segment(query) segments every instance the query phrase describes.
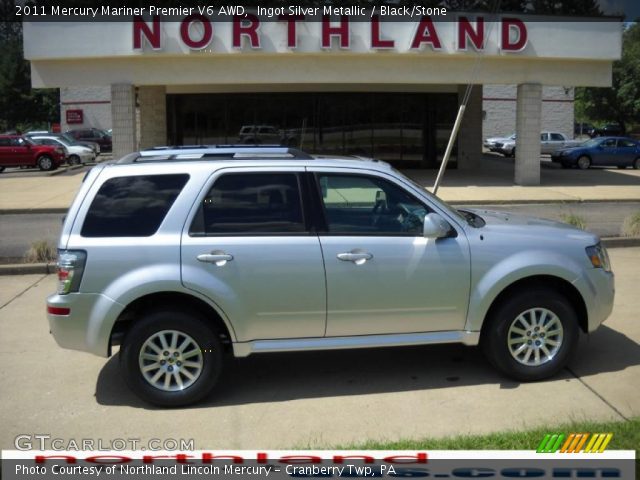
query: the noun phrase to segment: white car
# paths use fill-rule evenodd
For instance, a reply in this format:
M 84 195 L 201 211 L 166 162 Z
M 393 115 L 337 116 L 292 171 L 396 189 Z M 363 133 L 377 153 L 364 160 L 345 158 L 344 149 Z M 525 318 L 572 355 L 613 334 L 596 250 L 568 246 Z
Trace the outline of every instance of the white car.
M 45 145 L 62 146 L 65 150 L 67 162 L 71 165 L 76 165 L 90 163 L 94 163 L 96 156 L 93 150 L 89 147 L 81 145 L 72 144 L 57 136 L 36 135 L 29 137 L 36 143 Z
M 552 154 L 561 149 L 580 145 L 583 142 L 579 140 L 571 140 L 567 135 L 557 132 L 542 132 L 540 135 L 541 147 L 540 154 Z M 515 157 L 516 145 L 515 134 L 513 139 L 507 139 L 503 142 L 499 142 L 495 144 L 495 151 L 501 153 L 505 156 L 510 157 Z
M 512 141 L 515 142 L 516 136 L 515 132 L 511 135 L 506 137 L 492 137 L 485 139 L 484 144 L 483 142 L 484 147 L 493 152 L 498 152 L 499 150 L 498 144 L 503 144 L 506 142 Z

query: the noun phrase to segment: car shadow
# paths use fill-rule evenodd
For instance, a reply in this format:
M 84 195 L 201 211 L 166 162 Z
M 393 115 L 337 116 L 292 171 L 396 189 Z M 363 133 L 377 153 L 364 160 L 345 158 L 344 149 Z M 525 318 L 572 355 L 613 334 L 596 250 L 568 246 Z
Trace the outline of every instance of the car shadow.
M 496 372 L 483 357 L 479 349 L 460 345 L 435 345 L 416 347 L 346 350 L 315 352 L 277 353 L 236 359 L 229 356 L 222 376 L 213 394 L 196 405 L 187 408 L 201 408 L 331 397 L 425 390 L 500 383 L 500 388 L 508 389 L 517 388 L 519 383 L 505 378 Z M 640 346 L 624 335 L 604 326 L 586 345 L 580 344 L 581 358 L 572 362 L 572 371 L 582 375 L 621 370 L 640 363 Z M 100 405 L 120 405 L 148 409 L 156 408 L 138 399 L 126 386 L 118 370 L 118 359 L 116 354 L 104 366 L 99 374 L 96 389 L 96 399 Z M 575 375 L 565 369 L 555 378 L 568 380 Z

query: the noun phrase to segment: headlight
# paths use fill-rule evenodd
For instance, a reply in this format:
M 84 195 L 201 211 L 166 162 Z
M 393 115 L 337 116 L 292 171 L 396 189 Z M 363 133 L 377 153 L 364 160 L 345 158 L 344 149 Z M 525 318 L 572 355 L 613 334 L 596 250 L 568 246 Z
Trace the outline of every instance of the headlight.
M 586 249 L 586 253 L 590 260 L 594 268 L 602 268 L 604 271 L 609 272 L 611 271 L 611 267 L 609 257 L 606 248 L 599 243 L 597 245 L 588 247 Z

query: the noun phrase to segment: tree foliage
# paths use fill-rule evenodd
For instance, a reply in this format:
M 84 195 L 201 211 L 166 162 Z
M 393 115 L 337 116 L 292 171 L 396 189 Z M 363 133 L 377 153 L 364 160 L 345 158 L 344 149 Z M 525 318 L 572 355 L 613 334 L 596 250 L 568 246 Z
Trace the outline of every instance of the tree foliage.
M 5 11 L 8 2 L 2 1 L 2 7 L 4 18 L 12 21 L 6 21 L 0 22 L 0 132 L 8 130 L 45 126 L 50 123 L 59 121 L 59 89 L 31 89 L 30 64 L 23 58 L 22 31 L 22 24 L 11 17 L 11 11 Z
M 613 63 L 612 82 L 612 88 L 599 88 L 589 87 L 576 89 L 576 110 L 577 116 L 580 120 L 585 119 L 597 122 L 617 122 L 625 128 L 634 125 L 640 124 L 640 23 L 634 23 L 624 31 L 622 53 L 621 59 Z

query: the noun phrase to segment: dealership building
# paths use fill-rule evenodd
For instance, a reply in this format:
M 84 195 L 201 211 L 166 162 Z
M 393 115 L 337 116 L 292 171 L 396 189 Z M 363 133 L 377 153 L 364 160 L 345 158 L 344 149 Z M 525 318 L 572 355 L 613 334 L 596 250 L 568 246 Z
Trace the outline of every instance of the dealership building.
M 451 162 L 459 169 L 482 169 L 482 137 L 517 132 L 514 182 L 532 186 L 540 182 L 540 130 L 547 129 L 573 135 L 573 86 L 611 86 L 612 62 L 621 56 L 622 23 L 616 19 L 580 20 L 506 15 L 496 17 L 458 14 L 441 17 L 317 17 L 291 16 L 272 19 L 251 15 L 223 21 L 193 14 L 181 18 L 133 17 L 127 22 L 25 22 L 24 27 L 24 55 L 31 63 L 33 87 L 60 87 L 63 128 L 89 125 L 113 129 L 114 156 L 159 144 L 282 143 L 320 154 L 362 155 L 379 158 L 405 168 L 433 168 L 439 165 L 468 83 L 473 84 Z

